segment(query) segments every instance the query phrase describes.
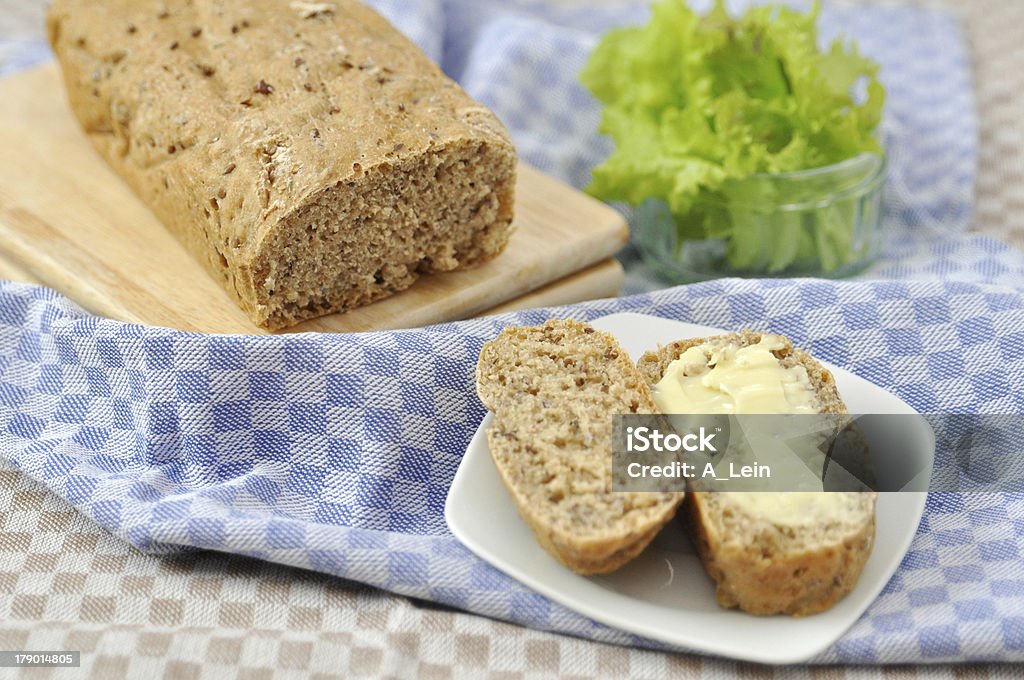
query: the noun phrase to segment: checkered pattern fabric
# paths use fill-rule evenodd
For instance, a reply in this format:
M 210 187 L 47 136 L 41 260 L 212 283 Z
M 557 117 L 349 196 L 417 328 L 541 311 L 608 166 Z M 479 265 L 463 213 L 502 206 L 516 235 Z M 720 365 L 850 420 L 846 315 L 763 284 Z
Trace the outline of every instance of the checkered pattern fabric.
M 544 629 L 642 646 L 649 643 L 600 626 L 542 598 L 477 559 L 446 532 L 442 511 L 448 485 L 483 411 L 473 392 L 475 357 L 481 344 L 509 323 L 536 323 L 552 315 L 589 319 L 625 309 L 727 328 L 754 326 L 784 333 L 821 358 L 849 368 L 925 411 L 1012 413 L 1024 410 L 1024 294 L 1000 287 L 953 283 L 774 281 L 725 280 L 567 308 L 536 310 L 415 330 L 351 335 L 212 336 L 131 325 L 89 317 L 51 290 L 9 283 L 0 288 L 0 435 L 8 459 L 142 551 L 165 553 L 198 546 L 326 572 L 393 591 Z M 893 645 L 922 659 L 1024 658 L 1024 585 L 1018 564 L 1024 545 L 1024 497 L 1009 495 L 936 495 L 901 571 L 863 619 L 826 655 L 826 660 L 871 661 L 888 655 Z
M 788 334 L 811 351 L 892 390 L 922 411 L 1022 412 L 1024 385 L 1024 266 L 1019 255 L 992 240 L 955 235 L 967 224 L 974 171 L 974 121 L 968 65 L 956 23 L 942 14 L 909 8 L 828 6 L 822 19 L 827 36 L 843 30 L 883 63 L 891 100 L 888 112 L 892 178 L 886 217 L 895 241 L 874 273 L 933 282 L 722 281 L 562 309 L 542 310 L 410 331 L 355 335 L 266 338 L 196 335 L 95 320 L 52 291 L 0 283 L 0 450 L 16 466 L 130 544 L 153 554 L 207 548 L 308 568 L 533 627 L 640 646 L 650 644 L 595 624 L 545 600 L 477 560 L 447 533 L 441 513 L 448 485 L 483 410 L 473 393 L 472 366 L 479 345 L 508 323 L 533 323 L 554 315 L 588 319 L 615 311 L 637 311 L 724 327 L 757 326 Z M 598 110 L 574 78 L 597 34 L 611 24 L 641 21 L 645 12 L 633 6 L 583 11 L 556 10 L 537 2 L 480 3 L 462 0 L 409 3 L 377 1 L 378 6 L 506 121 L 525 159 L 579 186 L 608 149 L 594 134 Z M 854 662 L 1024 658 L 1024 586 L 1019 567 L 1024 540 L 1024 503 L 1019 495 L 935 495 L 902 569 L 864 617 L 821 660 Z M 53 535 L 25 533 L 10 555 L 59 555 Z M 102 621 L 117 605 L 117 594 L 92 595 L 82 611 Z M 256 599 L 224 611 L 222 625 L 256 621 Z M 43 618 L 46 601 L 26 597 L 11 606 L 22 618 Z M 659 285 L 636 262 L 630 264 L 630 290 L 649 290 Z M 40 49 L 20 49 L 19 67 L 46 53 Z M 187 604 L 168 593 L 167 617 Z
M 524 680 L 693 677 L 804 680 L 877 678 L 878 670 L 870 666 L 765 668 L 742 662 L 595 643 L 457 612 L 322 574 L 223 553 L 197 551 L 159 558 L 143 555 L 78 512 L 68 502 L 0 460 L 0 650 L 80 650 L 82 667 L 75 677 L 166 677 L 185 680 L 296 678 L 319 680 L 345 678 L 450 680 L 457 678 Z M 997 664 L 976 665 L 953 672 L 942 666 L 902 667 L 897 676 L 906 680 L 928 677 L 989 679 L 1019 677 L 1019 669 Z M 70 673 L 54 669 L 36 669 L 24 677 L 61 678 Z M 900 648 L 879 660 L 903 661 Z

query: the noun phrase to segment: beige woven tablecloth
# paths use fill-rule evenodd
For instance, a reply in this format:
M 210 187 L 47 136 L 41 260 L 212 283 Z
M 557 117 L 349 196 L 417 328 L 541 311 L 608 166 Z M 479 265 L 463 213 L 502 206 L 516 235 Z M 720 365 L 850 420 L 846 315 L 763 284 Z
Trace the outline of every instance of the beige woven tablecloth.
M 871 668 L 769 668 L 690 655 L 633 650 L 539 632 L 413 601 L 323 575 L 227 555 L 196 553 L 169 559 L 144 556 L 101 529 L 0 459 L 0 650 L 81 650 L 82 669 L 26 669 L 23 677 L 268 678 L 272 677 L 581 678 L 724 676 L 769 677 L 773 675 L 822 678 L 895 676 L 1020 677 L 1021 669 L 1004 666 Z M 980 126 L 980 151 L 974 229 L 1024 247 L 1024 0 L 974 0 L 950 4 L 963 15 L 973 55 Z M 39 37 L 43 3 L 37 0 L 0 0 L 0 37 Z M 16 671 L 0 668 L 0 677 L 15 676 Z

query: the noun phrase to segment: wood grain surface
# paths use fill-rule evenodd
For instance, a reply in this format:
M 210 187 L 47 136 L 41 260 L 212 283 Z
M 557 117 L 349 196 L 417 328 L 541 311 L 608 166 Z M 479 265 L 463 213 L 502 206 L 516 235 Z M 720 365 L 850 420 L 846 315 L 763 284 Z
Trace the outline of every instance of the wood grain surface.
M 230 298 L 95 153 L 67 108 L 56 65 L 50 64 L 0 81 L 0 141 L 6 158 L 20 161 L 0 163 L 0 260 L 33 279 L 61 291 L 93 313 L 125 321 L 207 332 L 260 333 Z M 416 326 L 473 316 L 495 307 L 516 308 L 515 299 L 533 293 L 522 305 L 560 304 L 616 294 L 622 281 L 621 267 L 607 259 L 624 245 L 628 232 L 621 215 L 601 203 L 525 165 L 520 165 L 513 237 L 506 251 L 493 261 L 474 269 L 424 277 L 407 291 L 363 308 L 306 322 L 290 331 L 358 331 Z

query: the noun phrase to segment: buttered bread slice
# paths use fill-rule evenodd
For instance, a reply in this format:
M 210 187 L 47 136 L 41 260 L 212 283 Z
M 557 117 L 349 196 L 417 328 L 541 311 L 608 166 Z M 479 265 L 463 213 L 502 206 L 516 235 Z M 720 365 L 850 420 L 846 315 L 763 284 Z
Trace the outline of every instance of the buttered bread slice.
M 510 327 L 482 348 L 477 367 L 477 392 L 495 417 L 486 435 L 494 462 L 519 511 L 541 546 L 562 563 L 582 575 L 611 572 L 637 556 L 674 515 L 683 493 L 612 493 L 612 415 L 657 412 L 649 388 L 615 338 L 584 323 L 570 320 L 551 320 L 537 327 Z
M 796 616 L 815 614 L 831 607 L 854 588 L 871 551 L 875 535 L 875 492 L 718 492 L 696 491 L 688 494 L 684 510 L 688 527 L 706 571 L 715 582 L 718 604 L 761 615 L 785 613 Z M 808 354 L 794 347 L 788 338 L 748 331 L 714 337 L 679 341 L 644 355 L 637 365 L 662 413 L 847 413 L 830 372 Z

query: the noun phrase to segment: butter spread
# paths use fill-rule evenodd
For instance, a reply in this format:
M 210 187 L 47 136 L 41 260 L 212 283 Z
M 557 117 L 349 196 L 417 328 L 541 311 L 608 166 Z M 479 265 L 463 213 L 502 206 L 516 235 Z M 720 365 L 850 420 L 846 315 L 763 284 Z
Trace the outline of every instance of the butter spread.
M 661 413 L 724 413 L 728 414 L 775 413 L 818 413 L 817 398 L 804 366 L 784 367 L 771 351 L 783 348 L 784 344 L 777 336 L 764 334 L 758 343 L 744 347 L 733 344 L 714 345 L 707 344 L 691 347 L 669 365 L 652 392 Z
M 653 389 L 653 397 L 663 414 L 813 414 L 819 412 L 819 402 L 804 366 L 785 367 L 772 352 L 786 346 L 778 336 L 764 334 L 757 344 L 741 347 L 735 344 L 705 344 L 689 348 L 668 366 L 663 377 Z M 758 463 L 771 465 L 773 479 L 729 480 L 730 500 L 747 513 L 783 525 L 798 525 L 843 520 L 848 511 L 846 493 L 824 493 L 821 481 L 801 459 L 809 460 L 820 453 L 816 451 L 796 452 L 781 444 L 775 432 L 745 433 L 750 447 L 743 451 L 732 451 L 719 465 L 753 462 L 753 450 L 758 452 Z M 795 491 L 775 492 L 780 484 Z
M 841 522 L 849 517 L 849 502 L 850 494 L 839 492 L 825 492 L 820 490 L 816 491 L 759 492 L 732 492 L 729 496 L 730 500 L 748 514 L 766 519 L 776 524 L 792 526 L 830 522 Z

